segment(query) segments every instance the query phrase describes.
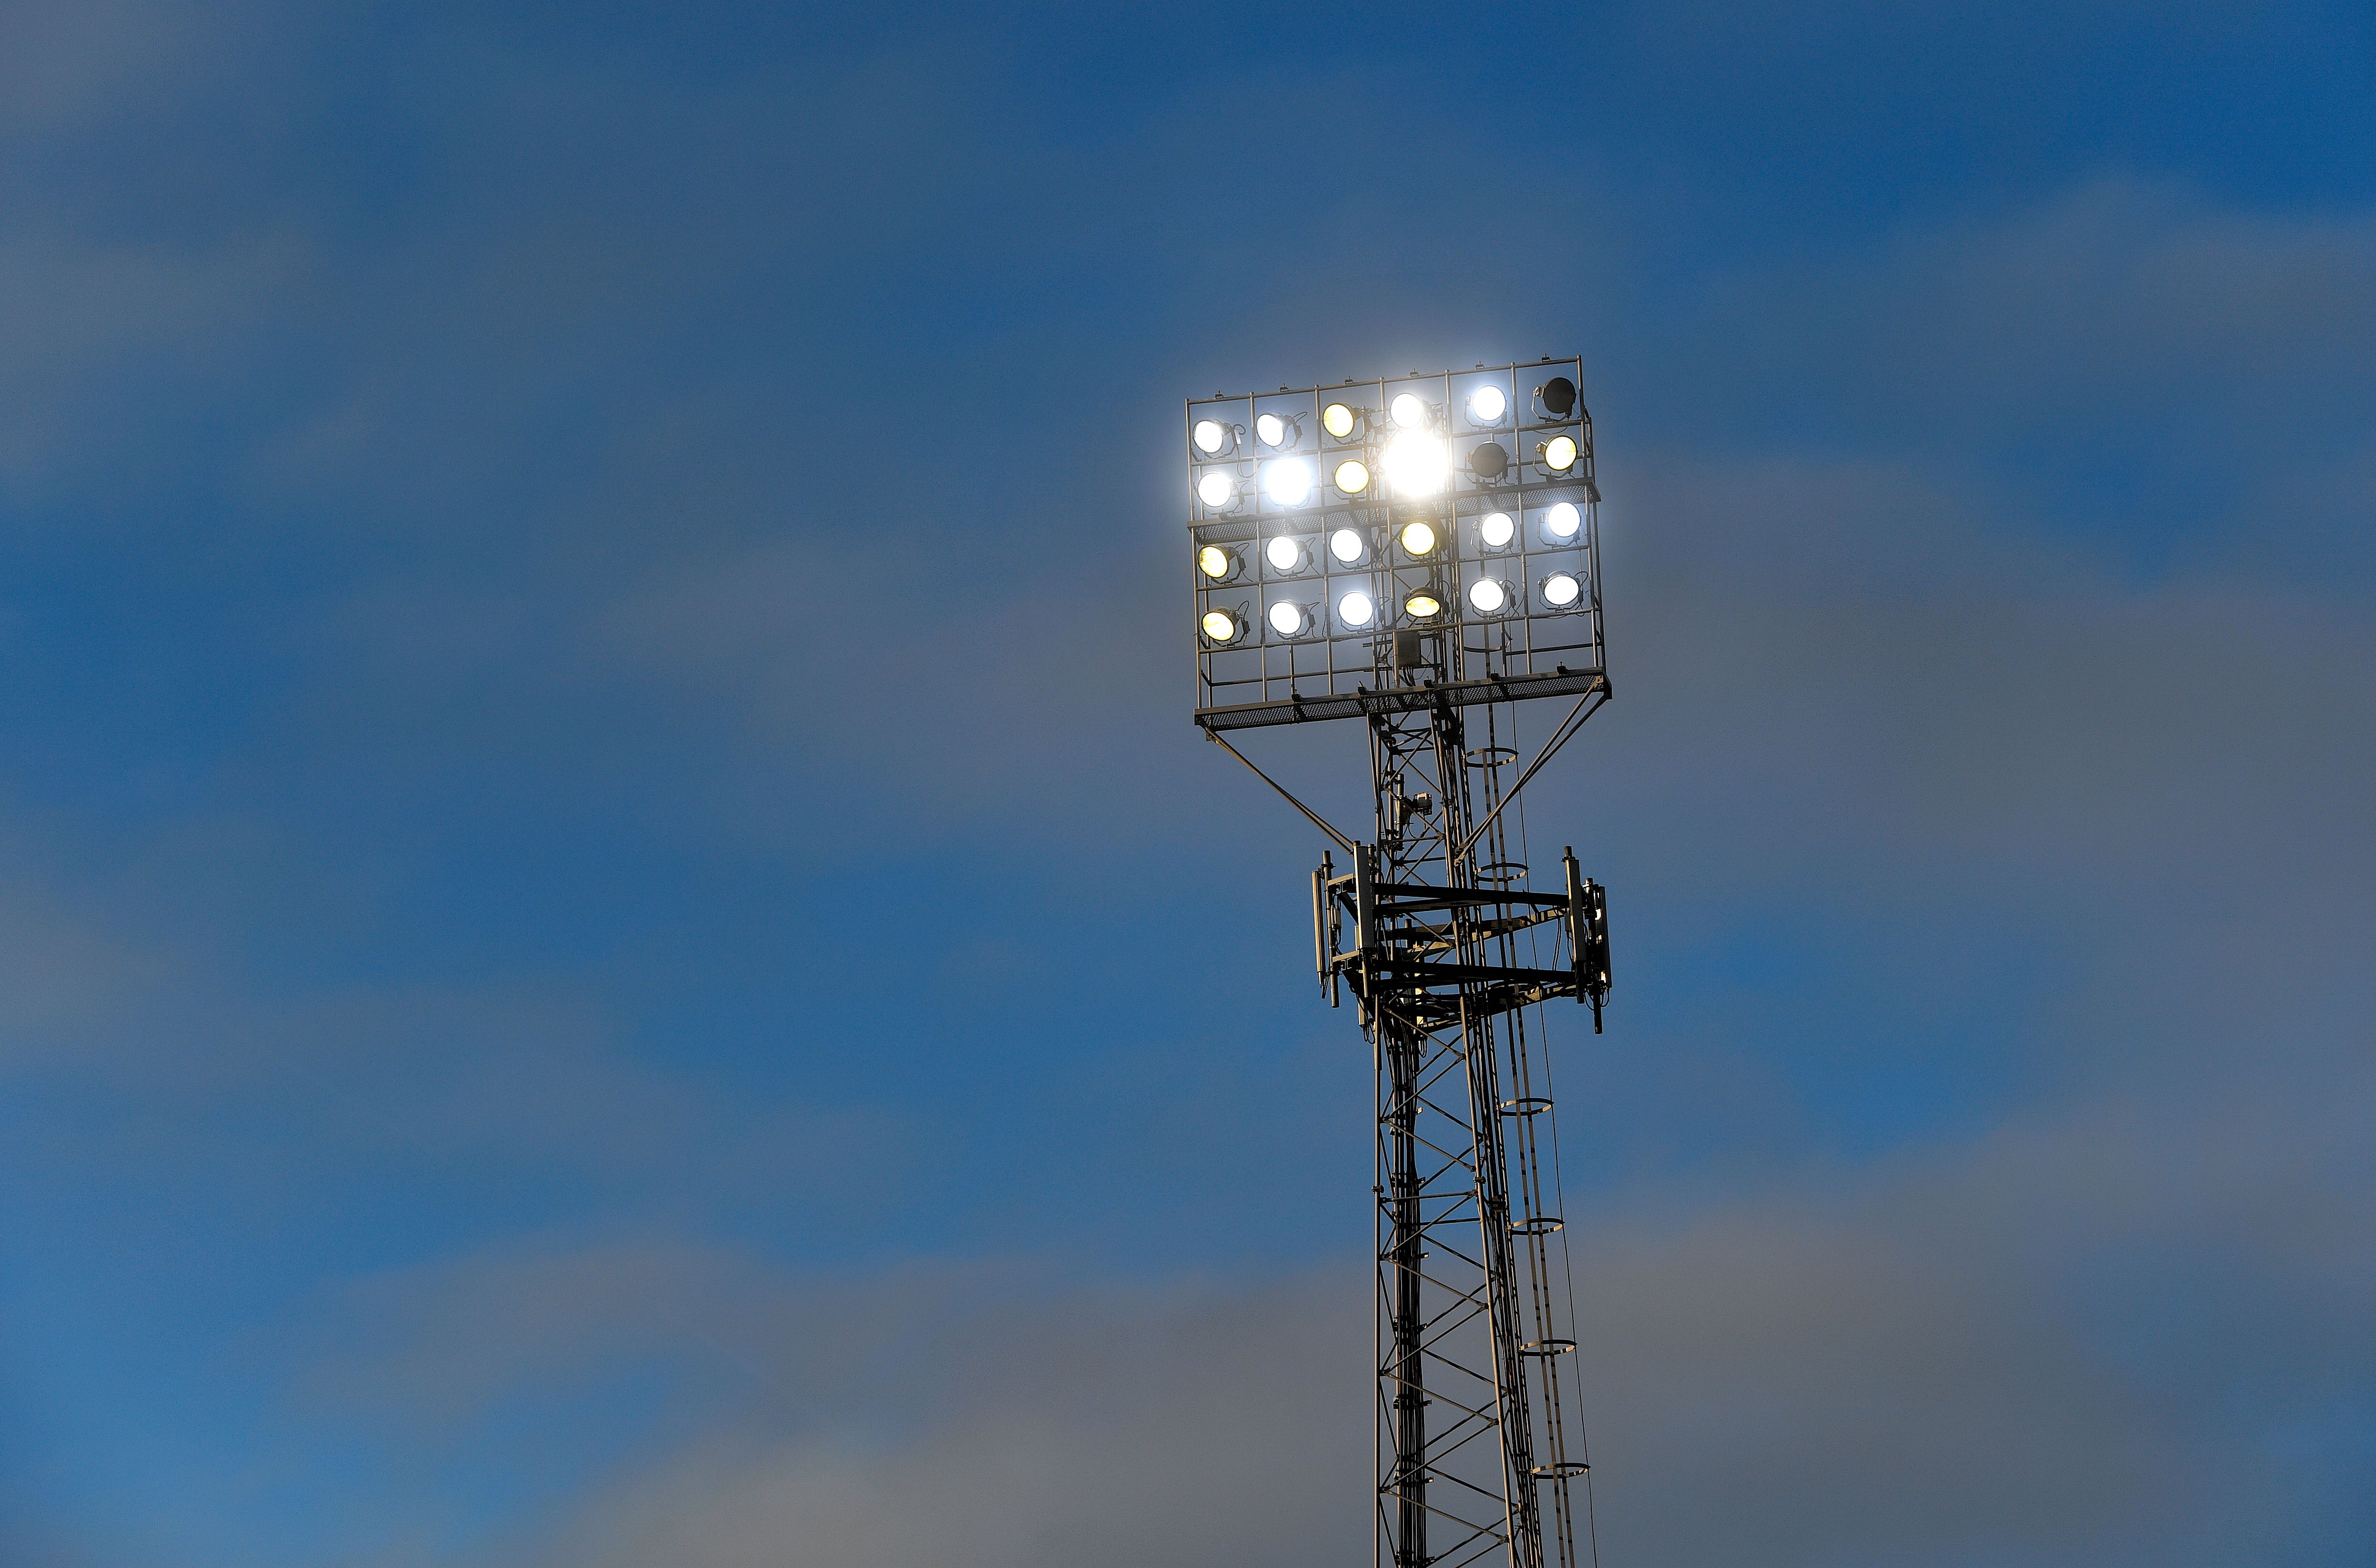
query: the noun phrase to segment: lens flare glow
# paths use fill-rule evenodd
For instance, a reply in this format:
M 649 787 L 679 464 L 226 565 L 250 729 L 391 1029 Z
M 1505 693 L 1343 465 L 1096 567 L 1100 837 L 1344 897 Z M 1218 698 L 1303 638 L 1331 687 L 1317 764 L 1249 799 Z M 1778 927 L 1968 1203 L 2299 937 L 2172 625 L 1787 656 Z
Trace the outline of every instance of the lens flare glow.
M 1278 636 L 1291 637 L 1301 634 L 1309 624 L 1309 614 L 1303 606 L 1281 600 L 1272 605 L 1268 612 L 1268 620 L 1272 628 Z
M 1340 440 L 1349 436 L 1355 425 L 1355 414 L 1349 407 L 1341 403 L 1331 403 L 1323 410 L 1322 419 L 1323 427 L 1328 434 Z
M 1289 573 L 1301 570 L 1307 562 L 1307 553 L 1301 543 L 1292 538 L 1276 537 L 1269 540 L 1265 548 L 1265 557 L 1273 570 L 1282 573 Z
M 1193 438 L 1197 449 L 1208 456 L 1218 454 L 1230 444 L 1230 428 L 1216 420 L 1198 420 L 1193 427 Z
M 1196 490 L 1199 498 L 1207 508 L 1221 509 L 1232 505 L 1237 493 L 1237 483 L 1233 475 L 1215 469 L 1207 472 L 1197 480 Z
M 1206 638 L 1217 644 L 1226 644 L 1235 641 L 1240 634 L 1240 624 L 1235 616 L 1226 611 L 1210 611 L 1201 618 L 1201 628 Z
M 1441 600 L 1431 587 L 1411 589 L 1405 597 L 1404 607 L 1405 612 L 1417 619 L 1430 619 L 1440 613 L 1443 607 Z
M 1495 579 L 1480 578 L 1470 585 L 1467 590 L 1467 599 L 1472 607 L 1480 613 L 1491 614 L 1500 613 L 1509 604 L 1510 595 L 1505 585 Z
M 1573 438 L 1562 434 L 1546 443 L 1540 451 L 1543 468 L 1554 472 L 1563 472 L 1574 466 L 1577 459 L 1578 448 Z
M 1338 491 L 1348 495 L 1360 493 L 1368 488 L 1371 475 L 1365 464 L 1356 460 L 1348 460 L 1339 464 L 1335 471 L 1334 481 Z
M 1443 442 L 1432 437 L 1407 431 L 1390 442 L 1384 456 L 1384 468 L 1396 494 L 1414 496 L 1434 494 L 1443 488 L 1446 475 L 1446 462 Z
M 1581 517 L 1577 507 L 1573 503 L 1560 502 L 1546 510 L 1542 518 L 1542 529 L 1548 537 L 1556 540 L 1571 540 L 1577 535 L 1580 527 Z
M 1311 466 L 1298 458 L 1273 461 L 1265 468 L 1265 487 L 1272 499 L 1279 505 L 1289 506 L 1300 505 L 1308 499 L 1313 487 Z
M 1424 556 L 1433 552 L 1437 544 L 1437 535 L 1432 524 L 1422 520 L 1409 522 L 1401 529 L 1400 541 L 1404 550 L 1412 556 Z
M 1541 585 L 1541 591 L 1544 600 L 1553 608 L 1566 608 L 1575 604 L 1580 597 L 1581 588 L 1577 579 L 1571 575 L 1561 573 L 1545 577 Z
M 1515 534 L 1515 524 L 1506 513 L 1494 512 L 1486 515 L 1479 520 L 1479 536 L 1482 542 L 1489 549 L 1501 550 L 1508 547 Z
M 1329 537 L 1329 552 L 1338 563 L 1348 566 L 1359 564 L 1367 557 L 1369 548 L 1368 540 L 1360 530 L 1341 528 Z
M 1467 406 L 1472 422 L 1483 425 L 1498 424 L 1506 410 L 1506 397 L 1498 386 L 1488 385 L 1478 387 L 1470 396 Z
M 1348 627 L 1359 628 L 1368 626 L 1375 619 L 1376 608 L 1374 601 L 1367 592 L 1356 589 L 1348 591 L 1342 595 L 1337 602 L 1337 614 L 1341 623 Z
M 1396 425 L 1406 430 L 1414 430 L 1423 427 L 1427 419 L 1427 405 L 1417 396 L 1408 392 L 1396 396 L 1390 404 L 1390 414 Z
M 1257 439 L 1266 445 L 1277 447 L 1289 444 L 1297 433 L 1292 422 L 1278 414 L 1266 412 L 1257 416 L 1254 426 Z
M 1218 546 L 1207 545 L 1197 551 L 1196 562 L 1199 572 L 1208 578 L 1218 580 L 1227 578 L 1234 569 L 1236 560 L 1230 552 Z

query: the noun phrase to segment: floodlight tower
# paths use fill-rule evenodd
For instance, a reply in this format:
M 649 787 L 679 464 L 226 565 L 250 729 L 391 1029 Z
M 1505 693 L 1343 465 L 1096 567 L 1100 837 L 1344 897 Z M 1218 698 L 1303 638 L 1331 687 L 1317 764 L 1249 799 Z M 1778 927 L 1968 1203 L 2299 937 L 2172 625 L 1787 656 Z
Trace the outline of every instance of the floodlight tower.
M 1348 863 L 1325 851 L 1312 884 L 1315 968 L 1332 1006 L 1349 989 L 1372 1051 L 1376 1090 L 1376 1503 L 1373 1553 L 1378 1568 L 1503 1562 L 1510 1568 L 1575 1568 L 1579 1502 L 1589 1547 L 1589 1483 L 1580 1422 L 1543 1004 L 1569 998 L 1590 1005 L 1596 1033 L 1610 981 L 1605 897 L 1567 850 L 1556 888 L 1531 886 L 1518 792 L 1610 695 L 1603 655 L 1593 447 L 1578 360 L 1544 362 L 1188 402 L 1186 419 L 1200 725 L 1328 835 Z M 1226 731 L 1342 719 L 1366 721 L 1375 817 L 1366 843 L 1341 832 L 1254 766 Z M 1573 706 L 1514 778 L 1523 701 L 1571 697 Z

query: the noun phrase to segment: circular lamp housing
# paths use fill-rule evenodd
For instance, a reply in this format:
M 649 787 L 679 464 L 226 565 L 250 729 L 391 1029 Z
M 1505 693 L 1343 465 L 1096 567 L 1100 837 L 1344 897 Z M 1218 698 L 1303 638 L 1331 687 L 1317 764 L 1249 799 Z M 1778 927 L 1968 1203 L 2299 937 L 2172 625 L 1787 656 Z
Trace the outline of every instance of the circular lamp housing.
M 1518 598 L 1510 584 L 1497 578 L 1480 577 L 1469 585 L 1466 596 L 1471 609 L 1479 614 L 1491 616 L 1505 614 L 1515 607 Z
M 1285 575 L 1299 574 L 1308 569 L 1312 563 L 1311 552 L 1303 540 L 1285 536 L 1277 536 L 1268 540 L 1264 547 L 1265 559 L 1275 573 Z
M 1300 422 L 1293 416 L 1273 412 L 1265 412 L 1256 415 L 1254 426 L 1255 438 L 1265 445 L 1275 448 L 1290 447 L 1300 443 Z
M 1293 638 L 1306 636 L 1314 628 L 1316 622 L 1313 607 L 1281 600 L 1272 604 L 1265 614 L 1272 632 L 1282 638 Z
M 1540 518 L 1540 529 L 1546 541 L 1554 545 L 1564 545 L 1574 543 L 1579 536 L 1582 519 L 1580 510 L 1571 502 L 1559 502 L 1546 510 Z
M 1199 618 L 1199 631 L 1209 645 L 1219 647 L 1232 646 L 1243 640 L 1246 633 L 1246 625 L 1241 614 L 1227 610 L 1217 609 L 1208 611 Z
M 1324 409 L 1321 418 L 1324 430 L 1333 438 L 1343 440 L 1350 436 L 1356 425 L 1357 414 L 1350 406 L 1341 403 L 1331 403 Z
M 1192 426 L 1192 440 L 1197 450 L 1207 457 L 1216 457 L 1226 454 L 1235 446 L 1241 433 L 1238 427 L 1214 419 L 1206 418 L 1195 421 Z
M 1504 474 L 1509 465 L 1508 452 L 1496 442 L 1485 442 L 1475 447 L 1468 455 L 1468 466 L 1477 478 L 1485 482 L 1498 481 Z
M 1442 613 L 1443 606 L 1440 593 L 1432 586 L 1424 586 L 1406 590 L 1403 600 L 1403 609 L 1406 614 L 1416 620 L 1431 620 Z
M 1339 623 L 1349 629 L 1360 630 L 1371 626 L 1377 620 L 1377 606 L 1372 595 L 1367 590 L 1356 588 L 1342 593 L 1336 602 L 1336 612 Z
M 1434 494 L 1443 487 L 1446 464 L 1443 443 L 1430 435 L 1408 431 L 1395 437 L 1387 445 L 1383 460 L 1386 474 L 1396 494 L 1411 496 Z
M 1333 477 L 1334 483 L 1340 493 L 1348 495 L 1360 494 L 1368 489 L 1371 480 L 1370 470 L 1365 464 L 1357 460 L 1348 459 L 1336 465 Z
M 1404 551 L 1412 557 L 1426 557 L 1435 551 L 1439 541 L 1433 524 L 1424 520 L 1413 520 L 1404 525 L 1397 537 Z
M 1336 563 L 1348 567 L 1361 564 L 1370 554 L 1370 540 L 1364 531 L 1349 528 L 1336 529 L 1328 536 L 1328 552 Z
M 1428 405 L 1414 393 L 1405 392 L 1394 398 L 1389 406 L 1390 416 L 1396 426 L 1405 430 L 1418 430 L 1426 427 L 1429 416 Z
M 1313 474 L 1310 464 L 1299 458 L 1283 458 L 1271 461 L 1264 469 L 1264 485 L 1271 499 L 1282 506 L 1300 506 L 1309 499 L 1313 488 Z
M 1577 445 L 1573 437 L 1562 434 L 1538 445 L 1538 450 L 1539 463 L 1546 470 L 1556 473 L 1564 473 L 1574 467 L 1579 456 Z
M 1582 599 L 1582 586 L 1578 578 L 1569 573 L 1555 573 L 1544 577 L 1539 585 L 1540 594 L 1547 606 L 1555 611 L 1572 610 L 1578 607 Z
M 1199 576 L 1211 583 L 1225 583 L 1236 577 L 1242 569 L 1242 558 L 1238 552 L 1218 545 L 1205 545 L 1196 552 L 1195 563 Z
M 1475 388 L 1467 401 L 1467 415 L 1472 423 L 1482 426 L 1492 426 L 1500 423 L 1507 410 L 1507 398 L 1499 386 L 1488 384 Z
M 1575 383 L 1562 375 L 1536 389 L 1536 394 L 1545 410 L 1557 419 L 1566 419 L 1575 407 L 1577 396 Z
M 1486 549 L 1498 551 L 1507 549 L 1515 538 L 1516 525 L 1508 514 L 1497 511 L 1484 515 L 1479 521 L 1479 533 L 1480 541 Z
M 1234 509 L 1240 498 L 1240 487 L 1237 476 L 1221 469 L 1208 469 L 1197 479 L 1195 489 L 1197 497 L 1208 510 L 1220 511 Z

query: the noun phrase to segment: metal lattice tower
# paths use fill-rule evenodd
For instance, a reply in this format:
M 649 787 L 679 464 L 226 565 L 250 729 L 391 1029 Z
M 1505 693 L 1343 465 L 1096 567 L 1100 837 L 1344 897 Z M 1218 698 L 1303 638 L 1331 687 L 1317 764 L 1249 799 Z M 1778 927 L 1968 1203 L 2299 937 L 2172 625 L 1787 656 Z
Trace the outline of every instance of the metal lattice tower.
M 1372 1051 L 1375 1080 L 1377 1568 L 1575 1567 L 1580 1500 L 1589 1545 L 1589 1496 L 1574 1361 L 1575 1345 L 1559 1194 L 1544 1004 L 1588 1002 L 1597 1033 L 1610 982 L 1605 898 L 1567 851 L 1559 890 L 1535 892 L 1510 808 L 1526 784 L 1610 695 L 1600 653 L 1597 521 L 1589 428 L 1572 380 L 1553 379 L 1516 415 L 1515 365 L 1466 382 L 1506 386 L 1510 421 L 1467 422 L 1486 433 L 1461 479 L 1430 491 L 1346 492 L 1320 507 L 1218 505 L 1196 403 L 1191 405 L 1191 468 L 1203 515 L 1190 525 L 1199 551 L 1201 724 L 1225 746 L 1224 730 L 1360 715 L 1368 726 L 1374 836 L 1358 843 L 1279 789 L 1348 855 L 1344 870 L 1326 855 L 1313 880 L 1315 962 L 1332 1004 L 1349 988 Z M 1313 444 L 1325 461 L 1409 440 L 1399 387 L 1425 384 L 1380 382 L 1359 420 L 1319 390 L 1248 402 L 1253 414 L 1301 398 L 1330 437 Z M 1537 695 L 1573 695 L 1575 705 L 1515 778 L 1517 703 Z M 1245 588 L 1261 593 L 1273 636 L 1242 647 L 1251 604 L 1214 620 L 1216 598 L 1239 580 L 1239 540 L 1258 553 Z M 1447 374 L 1426 430 L 1450 430 L 1463 386 Z M 1316 618 L 1301 600 L 1314 562 L 1332 559 Z M 1384 612 L 1364 626 L 1328 613 L 1357 600 Z M 1261 439 L 1275 449 L 1301 449 L 1275 414 Z M 1408 549 L 1414 521 L 1430 528 L 1425 550 Z M 1526 439 L 1540 433 L 1534 469 L 1524 461 Z

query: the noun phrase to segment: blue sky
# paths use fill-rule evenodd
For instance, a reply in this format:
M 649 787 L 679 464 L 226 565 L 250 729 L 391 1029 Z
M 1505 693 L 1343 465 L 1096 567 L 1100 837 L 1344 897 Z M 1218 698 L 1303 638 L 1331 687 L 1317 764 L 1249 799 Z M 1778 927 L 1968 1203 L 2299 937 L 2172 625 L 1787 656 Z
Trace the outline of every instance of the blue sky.
M 0 1558 L 46 1568 L 1356 1562 L 1366 1548 L 1368 1063 L 1348 1014 L 1318 1007 L 1301 955 L 1312 833 L 1188 724 L 1178 410 L 1187 395 L 1579 351 L 1598 435 L 1614 703 L 1534 789 L 1526 826 L 1538 859 L 1570 842 L 1611 891 L 1619 980 L 1608 1035 L 1557 1039 L 1603 1548 L 1612 1563 L 2365 1563 L 2376 1543 L 2376 1063 L 2370 1063 L 2376 590 L 2376 37 L 2346 7 L 1118 8 L 196 6 L 0 6 Z M 1340 810 L 1360 788 L 1358 735 L 1265 735 L 1262 759 Z

